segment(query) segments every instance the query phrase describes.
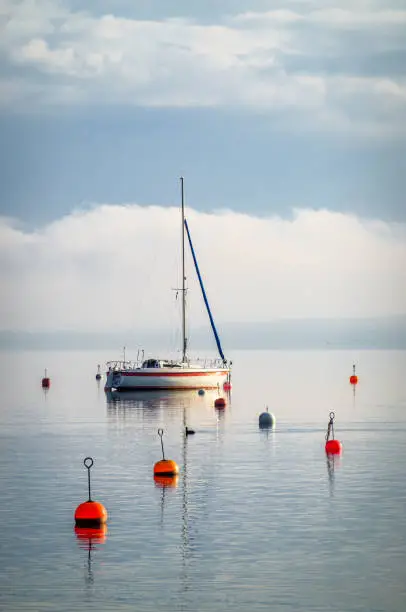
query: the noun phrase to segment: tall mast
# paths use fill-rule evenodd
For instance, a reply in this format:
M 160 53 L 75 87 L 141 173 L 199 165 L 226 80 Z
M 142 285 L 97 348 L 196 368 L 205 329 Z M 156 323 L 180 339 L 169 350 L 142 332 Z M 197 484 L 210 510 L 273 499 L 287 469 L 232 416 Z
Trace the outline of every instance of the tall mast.
M 184 235 L 185 231 L 184 224 L 185 226 L 184 207 L 184 181 L 183 177 L 180 178 L 181 184 L 181 206 L 182 228 L 182 362 L 186 361 L 187 340 L 186 335 L 186 288 L 185 284 L 186 280 L 185 271 L 185 237 Z

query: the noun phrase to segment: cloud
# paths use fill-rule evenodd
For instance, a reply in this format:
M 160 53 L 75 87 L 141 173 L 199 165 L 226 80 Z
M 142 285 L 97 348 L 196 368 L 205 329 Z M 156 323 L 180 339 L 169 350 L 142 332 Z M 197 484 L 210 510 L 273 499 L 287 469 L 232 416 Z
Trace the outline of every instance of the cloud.
M 320 24 L 336 29 L 339 27 L 347 27 L 353 29 L 357 29 L 361 27 L 376 27 L 385 28 L 385 26 L 394 26 L 403 27 L 406 23 L 406 11 L 402 10 L 381 10 L 377 9 L 361 10 L 358 9 L 355 2 L 351 9 L 338 8 L 333 6 L 322 9 L 311 9 L 306 11 L 298 12 L 290 10 L 273 10 L 262 12 L 248 12 L 239 14 L 235 18 L 235 22 L 246 23 L 255 23 L 264 27 L 269 23 L 288 24 L 307 23 Z
M 216 320 L 225 322 L 266 321 L 276 317 L 361 317 L 406 314 L 406 290 L 404 279 L 406 264 L 406 224 L 363 220 L 354 216 L 320 210 L 297 210 L 290 220 L 272 217 L 266 219 L 225 211 L 207 214 L 188 209 L 188 219 L 199 263 Z M 180 322 L 180 305 L 174 290 L 180 286 L 180 228 L 179 209 L 173 208 L 107 205 L 73 213 L 34 232 L 28 232 L 3 218 L 0 225 L 0 281 L 2 296 L 0 315 L 3 329 L 42 330 L 118 331 L 168 327 L 178 330 Z M 194 326 L 208 323 L 191 259 L 187 254 L 190 322 Z
M 112 14 L 93 15 L 89 12 L 72 10 L 61 2 L 22 0 L 18 2 L 6 2 L 3 14 L 7 16 L 0 45 L 4 62 L 14 67 L 15 77 L 1 87 L 6 91 L 3 106 L 50 104 L 119 104 L 160 107 L 232 107 L 268 114 L 279 113 L 281 126 L 300 125 L 316 129 L 352 130 L 377 134 L 403 135 L 406 116 L 406 78 L 404 73 L 371 75 L 362 72 L 369 56 L 374 53 L 374 62 L 389 53 L 403 57 L 406 47 L 403 31 L 406 20 L 406 11 L 389 7 L 373 9 L 364 3 L 319 9 L 312 3 L 295 3 L 289 8 L 225 16 L 216 23 L 202 24 L 190 18 L 168 18 L 144 20 Z M 360 89 L 367 103 L 363 102 L 363 114 L 358 113 Z M 328 71 L 333 63 L 335 67 L 334 74 Z

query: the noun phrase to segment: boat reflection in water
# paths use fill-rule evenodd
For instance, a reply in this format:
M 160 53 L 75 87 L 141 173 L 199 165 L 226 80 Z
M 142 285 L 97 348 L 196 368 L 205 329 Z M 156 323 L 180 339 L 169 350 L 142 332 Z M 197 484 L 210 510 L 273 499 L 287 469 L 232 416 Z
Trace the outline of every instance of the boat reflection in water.
M 174 419 L 179 418 L 179 412 L 186 407 L 198 410 L 205 410 L 214 406 L 214 401 L 218 394 L 218 390 L 211 390 L 200 396 L 196 390 L 182 390 L 176 391 L 154 390 L 146 391 L 138 390 L 136 391 L 110 391 L 106 392 L 107 409 L 109 416 L 122 419 L 143 419 L 150 418 L 154 420 L 164 414 L 166 418 Z
M 106 393 L 108 415 L 111 421 L 149 420 L 148 429 L 156 432 L 155 427 L 163 422 L 167 425 L 171 422 L 171 442 L 180 449 L 177 455 L 180 472 L 176 477 L 151 477 L 151 483 L 156 491 L 156 507 L 159 513 L 158 525 L 160 530 L 173 532 L 173 516 L 177 508 L 179 513 L 179 575 L 178 610 L 191 609 L 190 597 L 193 590 L 193 577 L 197 567 L 196 563 L 202 547 L 204 538 L 204 525 L 210 508 L 213 484 L 218 466 L 222 464 L 225 410 L 215 409 L 214 402 L 219 395 L 219 390 L 206 390 L 205 394 L 199 394 L 199 390 L 154 390 L 148 391 L 135 390 L 131 391 L 110 391 Z M 200 440 L 206 436 L 211 438 L 211 452 L 204 459 L 203 465 L 198 461 Z M 196 430 L 196 435 L 186 435 L 186 427 Z M 168 510 L 171 518 L 168 524 L 164 524 Z

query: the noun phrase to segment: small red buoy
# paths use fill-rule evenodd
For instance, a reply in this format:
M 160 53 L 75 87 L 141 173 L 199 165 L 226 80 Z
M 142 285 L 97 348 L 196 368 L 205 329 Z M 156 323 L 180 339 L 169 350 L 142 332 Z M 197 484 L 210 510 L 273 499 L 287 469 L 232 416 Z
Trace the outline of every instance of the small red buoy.
M 223 389 L 227 391 L 230 390 L 231 390 L 232 387 L 231 382 L 228 381 L 224 383 L 223 388 Z
M 340 454 L 342 450 L 342 446 L 340 442 L 335 439 L 331 439 L 333 440 L 329 440 L 326 442 L 325 449 L 327 454 Z
M 226 405 L 226 400 L 222 397 L 218 397 L 214 402 L 214 406 L 217 407 L 225 407 Z
M 88 501 L 81 503 L 77 508 L 74 515 L 75 521 L 77 527 L 98 527 L 107 521 L 108 515 L 104 506 L 99 502 L 94 501 L 91 499 L 90 476 L 90 470 L 94 463 L 92 457 L 85 457 L 84 464 L 88 471 L 88 489 L 89 497 Z
M 353 373 L 350 377 L 349 380 L 351 382 L 349 383 L 354 385 L 358 383 L 358 377 L 355 373 L 355 363 L 353 366 Z
M 333 422 L 335 417 L 335 413 L 330 411 L 330 419 L 328 425 L 327 432 L 325 438 L 326 442 L 325 446 L 325 450 L 327 454 L 340 454 L 342 450 L 342 446 L 340 442 L 334 438 L 334 426 Z M 332 435 L 332 440 L 329 439 L 331 433 Z
M 47 369 L 45 369 L 45 374 L 43 378 L 42 379 L 42 388 L 49 388 L 50 386 L 50 379 L 47 375 Z
M 158 434 L 161 439 L 161 444 L 163 459 L 154 464 L 154 476 L 167 477 L 172 477 L 177 476 L 179 472 L 179 468 L 175 461 L 167 459 L 166 460 L 164 455 L 163 438 L 163 429 L 158 429 Z

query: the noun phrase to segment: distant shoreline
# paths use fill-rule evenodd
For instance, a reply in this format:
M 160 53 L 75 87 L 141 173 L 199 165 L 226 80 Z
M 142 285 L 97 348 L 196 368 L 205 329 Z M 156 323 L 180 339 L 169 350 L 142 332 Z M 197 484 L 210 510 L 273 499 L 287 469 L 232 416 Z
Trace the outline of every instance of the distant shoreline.
M 219 323 L 218 328 L 223 346 L 226 350 L 406 350 L 406 316 L 393 317 L 370 319 L 287 319 L 255 323 Z M 178 333 L 168 329 L 141 330 L 106 332 L 53 331 L 55 332 L 0 331 L 0 350 L 20 349 L 25 350 L 111 350 L 117 353 L 124 345 L 136 351 L 140 348 L 152 351 L 167 347 L 168 352 L 176 350 L 180 344 L 180 337 Z M 189 331 L 191 353 L 204 350 L 216 351 L 211 330 L 207 327 L 193 329 Z

